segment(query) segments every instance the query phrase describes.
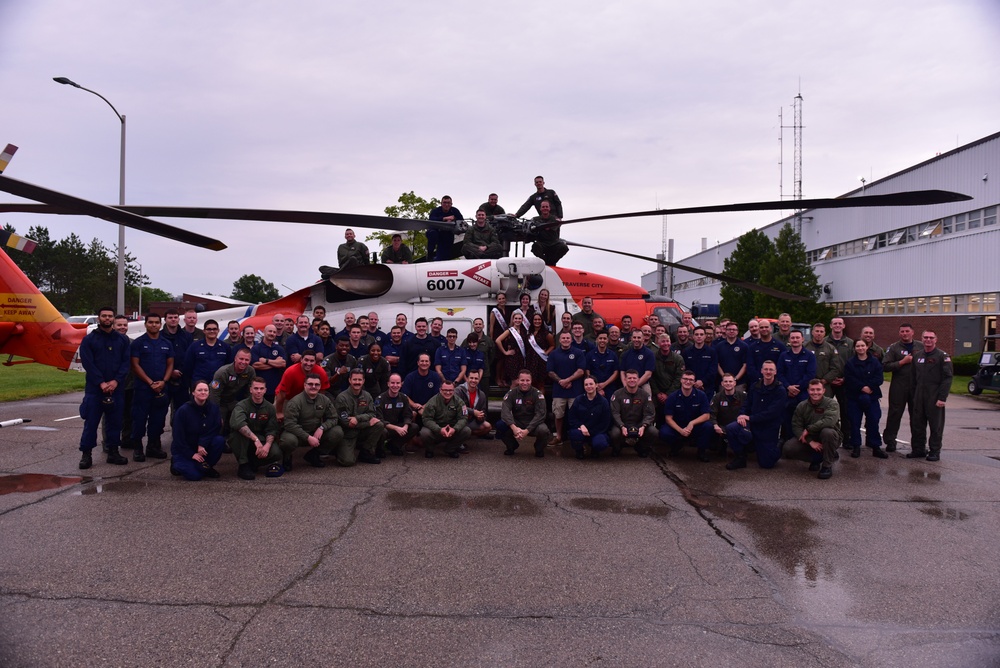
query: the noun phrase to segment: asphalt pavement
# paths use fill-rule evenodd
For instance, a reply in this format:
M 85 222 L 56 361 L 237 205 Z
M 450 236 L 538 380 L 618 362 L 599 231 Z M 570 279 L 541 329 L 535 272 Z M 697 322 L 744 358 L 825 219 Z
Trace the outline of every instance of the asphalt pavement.
M 79 472 L 79 393 L 0 405 L 0 420 L 31 418 L 32 423 L 0 430 L 0 666 L 741 666 L 1000 666 L 1000 512 L 1000 411 L 998 405 L 960 396 L 950 399 L 941 461 L 906 460 L 906 445 L 888 459 L 840 457 L 833 478 L 823 482 L 802 463 L 783 461 L 773 470 L 726 471 L 720 458 L 703 465 L 691 450 L 676 458 L 634 456 L 580 462 L 550 449 L 543 460 L 523 451 L 504 458 L 499 440 L 478 441 L 458 460 L 410 455 L 352 468 L 309 468 L 297 454 L 295 470 L 277 479 L 239 480 L 232 456 L 223 456 L 221 479 L 190 483 L 170 475 L 166 460 L 112 467 L 96 451 L 94 468 Z

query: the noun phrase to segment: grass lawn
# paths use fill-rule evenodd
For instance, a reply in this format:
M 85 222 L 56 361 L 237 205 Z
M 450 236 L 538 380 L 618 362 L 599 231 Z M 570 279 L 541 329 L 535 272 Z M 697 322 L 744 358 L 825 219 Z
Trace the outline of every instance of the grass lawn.
M 85 374 L 75 371 L 63 371 L 44 365 L 32 363 L 9 366 L 0 366 L 0 402 L 12 401 L 84 390 Z

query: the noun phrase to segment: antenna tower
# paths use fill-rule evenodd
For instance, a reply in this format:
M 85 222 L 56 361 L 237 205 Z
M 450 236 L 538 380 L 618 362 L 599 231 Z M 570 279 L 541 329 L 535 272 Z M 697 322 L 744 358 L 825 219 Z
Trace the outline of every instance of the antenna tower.
M 802 170 L 803 144 L 802 140 L 803 132 L 803 99 L 800 91 L 793 100 L 793 126 L 794 148 L 794 191 L 793 198 L 800 201 L 803 197 L 802 183 L 803 179 Z M 802 217 L 799 209 L 796 215 L 795 229 L 801 236 L 801 229 Z

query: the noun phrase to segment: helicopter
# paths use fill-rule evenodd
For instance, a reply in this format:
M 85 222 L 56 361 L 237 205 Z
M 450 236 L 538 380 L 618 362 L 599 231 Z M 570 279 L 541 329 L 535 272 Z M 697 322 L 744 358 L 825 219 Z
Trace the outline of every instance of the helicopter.
M 500 292 L 514 298 L 526 291 L 536 302 L 539 290 L 547 289 L 557 314 L 579 312 L 584 297 L 593 297 L 595 310 L 610 324 L 618 324 L 626 313 L 639 323 L 653 314 L 670 327 L 680 324 L 685 310 L 676 301 L 652 299 L 644 288 L 590 271 L 545 264 L 539 257 L 504 257 L 496 259 L 459 259 L 408 264 L 370 264 L 330 270 L 322 280 L 267 303 L 199 313 L 199 325 L 211 318 L 223 323 L 233 320 L 259 328 L 271 322 L 274 315 L 296 316 L 323 305 L 331 322 L 349 312 L 378 313 L 385 321 L 402 312 L 410 323 L 418 317 L 440 317 L 463 336 L 471 332 L 474 318 L 486 319 Z M 0 204 L 0 211 L 91 216 L 198 247 L 219 251 L 226 248 L 225 242 L 154 220 L 150 216 L 175 218 L 290 222 L 400 231 L 436 229 L 461 235 L 468 229 L 468 221 L 442 222 L 345 213 L 258 209 L 127 205 L 107 206 L 5 176 L 2 171 L 16 147 L 8 146 L 5 163 L 0 164 L 0 191 L 37 202 L 33 204 Z M 62 369 L 79 368 L 77 350 L 87 330 L 67 322 L 5 253 L 0 272 L 0 355 L 8 355 L 8 366 L 14 355 Z M 667 215 L 789 209 L 789 201 L 782 200 L 631 212 L 543 222 L 500 215 L 492 221 L 503 243 L 530 242 L 541 232 L 566 225 L 615 219 Z M 973 199 L 963 194 L 938 190 L 925 190 L 846 198 L 795 200 L 797 209 L 864 207 L 918 206 Z M 567 246 L 595 249 L 676 268 L 784 299 L 805 300 L 809 298 L 665 260 L 568 241 Z M 129 335 L 144 332 L 141 322 L 131 324 Z M 0 243 L 10 245 L 10 233 Z M 459 253 L 460 241 L 455 245 L 453 257 Z

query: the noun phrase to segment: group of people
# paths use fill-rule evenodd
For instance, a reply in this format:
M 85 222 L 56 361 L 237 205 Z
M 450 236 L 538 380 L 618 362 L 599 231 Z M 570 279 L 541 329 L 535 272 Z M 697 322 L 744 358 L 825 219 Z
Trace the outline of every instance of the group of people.
M 528 292 L 508 306 L 505 293 L 460 344 L 456 328 L 445 330 L 443 318 L 417 318 L 411 331 L 405 314 L 398 314 L 388 334 L 380 330 L 379 314 L 347 315 L 338 334 L 321 306 L 295 318 L 276 313 L 262 330 L 231 320 L 222 334 L 219 323 L 208 319 L 199 330 L 195 311 L 145 315 L 146 333 L 129 342 L 126 320 L 108 308 L 99 309 L 99 326 L 84 339 L 80 356 L 88 377 L 80 413 L 84 419 L 80 468 L 89 468 L 102 418 L 108 464 L 128 464 L 120 450 L 131 448 L 135 461 L 168 456 L 160 440 L 172 407 L 171 472 L 191 480 L 219 476 L 215 466 L 224 452 L 233 452 L 239 477 L 279 476 L 293 467 L 293 454 L 302 447 L 306 464 L 321 468 L 330 457 L 340 466 L 380 462 L 383 457 L 422 450 L 427 458 L 439 452 L 456 458 L 469 451 L 468 440 L 494 433 L 510 456 L 529 438 L 536 458 L 567 442 L 578 459 L 596 458 L 606 450 L 617 457 L 628 446 L 644 458 L 659 441 L 675 456 L 686 445 L 695 447 L 700 461 L 710 461 L 714 452 L 733 452 L 727 469 L 745 468 L 751 451 L 762 468 L 772 468 L 781 457 L 806 460 L 821 478 L 830 478 L 841 445 L 859 458 L 863 443 L 880 459 L 894 451 L 903 413 L 909 410 L 912 448 L 907 457 L 940 458 L 945 405 L 952 378 L 951 358 L 939 349 L 934 331 L 924 331 L 918 344 L 910 324 L 899 327 L 899 340 L 884 350 L 874 342 L 874 329 L 864 326 L 857 341 L 847 338 L 842 318 L 812 326 L 808 342 L 783 313 L 774 332 L 770 320 L 750 321 L 748 337 L 740 339 L 738 323 L 726 320 L 695 325 L 688 313 L 673 333 L 652 314 L 637 328 L 628 315 L 616 326 L 594 311 L 593 298 L 585 297 L 577 314 L 563 313 L 559 320 L 544 288 L 534 301 Z M 488 387 L 494 383 L 507 388 L 495 426 L 488 419 Z M 886 427 L 880 432 L 883 371 L 892 372 Z
M 497 259 L 509 251 L 509 243 L 501 239 L 493 224 L 496 217 L 505 215 L 506 211 L 498 202 L 498 195 L 492 192 L 486 201 L 477 208 L 474 222 L 465 233 L 461 247 L 455 249 L 455 235 L 453 231 L 432 227 L 427 228 L 427 260 L 451 260 L 459 254 L 469 259 Z M 534 255 L 543 259 L 547 265 L 554 266 L 568 251 L 568 246 L 559 236 L 559 222 L 563 217 L 562 203 L 554 190 L 548 189 L 542 176 L 535 176 L 534 181 L 535 190 L 513 215 L 518 219 L 533 207 L 538 215 L 532 219 L 537 231 L 531 250 Z M 338 263 L 340 269 L 370 264 L 372 256 L 367 246 L 356 238 L 355 230 L 345 230 L 345 242 L 338 247 Z M 408 264 L 414 261 L 412 249 L 404 243 L 401 233 L 392 234 L 390 245 L 382 249 L 380 259 L 383 264 Z M 431 210 L 428 217 L 429 221 L 441 223 L 455 223 L 465 219 L 448 194 L 440 199 L 440 205 Z M 323 268 L 325 277 L 329 272 L 329 268 Z

